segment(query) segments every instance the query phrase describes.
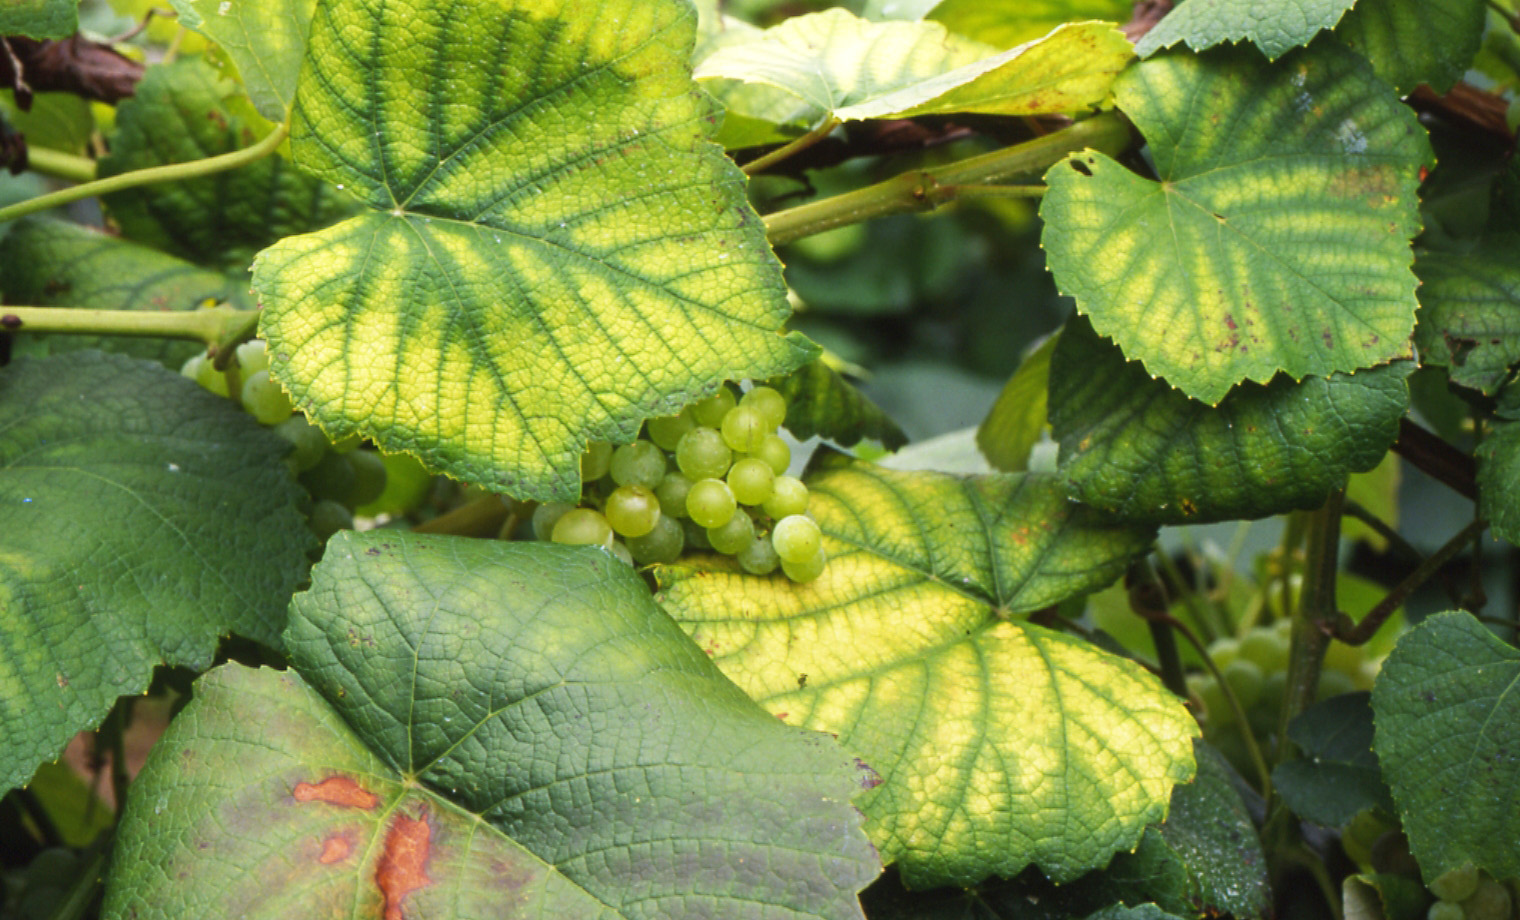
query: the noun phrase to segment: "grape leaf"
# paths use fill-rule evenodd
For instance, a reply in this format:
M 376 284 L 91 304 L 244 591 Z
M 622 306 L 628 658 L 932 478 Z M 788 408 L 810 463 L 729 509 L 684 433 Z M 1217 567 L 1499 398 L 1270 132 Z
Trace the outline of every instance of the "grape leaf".
M 285 601 L 305 572 L 310 535 L 296 507 L 298 490 L 279 458 L 289 448 L 230 402 L 153 363 L 94 351 L 43 359 L 21 358 L 0 372 L 0 564 L 0 608 L 6 612 L 0 645 L 0 791 L 25 782 L 40 762 L 56 757 L 74 733 L 98 725 L 118 696 L 145 691 L 155 666 L 164 662 L 202 669 L 210 664 L 218 639 L 231 631 L 278 648 Z
M 287 235 L 323 227 L 355 210 L 353 200 L 294 170 L 285 158 L 273 156 L 238 169 L 209 176 L 118 191 L 104 197 L 109 210 L 124 235 L 197 263 L 236 273 L 241 279 L 257 251 Z M 254 112 L 232 82 L 217 74 L 203 58 L 191 57 L 148 68 L 134 96 L 119 105 L 111 153 L 100 161 L 99 174 L 103 178 L 139 169 L 197 160 L 250 146 L 274 127 Z
M 0 91 L 0 121 L 8 121 L 11 127 L 24 136 L 29 147 L 45 147 L 73 154 L 84 154 L 95 126 L 89 102 L 76 94 L 61 92 L 37 93 L 33 95 L 31 108 L 24 112 L 15 104 L 13 90 Z
M 1477 481 L 1479 489 L 1479 514 L 1489 522 L 1493 535 L 1516 545 L 1520 545 L 1520 423 L 1508 422 L 1495 425 L 1493 432 L 1483 440 L 1474 453 L 1478 462 Z
M 145 906 L 170 915 L 284 917 L 293 897 L 345 916 L 509 916 L 640 918 L 860 918 L 856 892 L 880 870 L 848 799 L 869 774 L 824 736 L 783 725 L 742 695 L 654 604 L 633 570 L 594 548 L 350 530 L 334 538 L 313 574 L 313 588 L 293 600 L 286 640 L 297 675 L 224 667 L 201 681 L 194 702 L 173 724 L 138 781 L 121 829 L 105 914 L 124 917 Z
M 702 61 L 694 71 L 699 79 L 720 82 L 712 88 L 730 112 L 774 123 L 812 125 L 831 117 L 840 121 L 960 112 L 1007 115 L 1080 112 L 1105 101 L 1115 76 L 1133 58 L 1129 42 L 1109 24 L 1093 22 L 1062 25 L 1041 40 L 1000 53 L 988 46 L 948 33 L 942 25 L 930 22 L 870 22 L 837 8 L 790 18 L 744 42 L 726 44 Z M 772 87 L 777 92 L 733 94 L 731 82 Z
M 910 887 L 973 884 L 993 874 L 1013 875 L 1032 862 L 1058 881 L 1069 880 L 1138 842 L 1146 824 L 1163 817 L 1171 787 L 1193 771 L 1190 739 L 1198 728 L 1183 708 L 1143 669 L 1070 636 L 1013 618 L 1112 581 L 1154 536 L 1148 529 L 1116 527 L 1066 500 L 1059 481 L 1049 476 L 1001 474 L 963 478 L 934 473 L 889 471 L 834 456 L 806 479 L 830 561 L 820 578 L 799 586 L 779 576 L 755 577 L 718 558 L 656 569 L 659 602 L 745 691 L 787 722 L 833 733 L 882 775 L 883 784 L 856 799 L 867 815 L 867 830 L 886 862 L 896 862 Z
M 1378 75 L 1402 93 L 1410 93 L 1423 83 L 1445 93 L 1462 75 L 1481 46 L 1485 20 L 1484 0 L 1443 0 L 1438 4 L 1419 0 L 1359 0 L 1334 31 L 1339 38 L 1370 61 Z
M 1420 226 L 1416 190 L 1421 167 L 1430 164 L 1429 142 L 1414 117 L 1360 59 L 1333 43 L 1321 42 L 1270 67 L 1252 49 L 1160 56 L 1128 69 L 1114 87 L 1119 104 L 1146 137 L 1160 180 L 1141 178 L 1100 153 L 1076 153 L 1047 172 L 1043 242 L 1057 285 L 1076 298 L 1078 310 L 1149 370 L 1196 399 L 1214 404 L 1243 379 L 1265 382 L 1282 370 L 1297 379 L 1366 367 L 1408 354 L 1416 307 L 1409 241 Z
M 251 308 L 245 285 L 156 250 L 73 223 L 39 218 L 20 220 L 0 242 L 0 263 L 7 267 L 0 292 L 8 303 L 110 310 L 191 310 L 210 302 L 230 302 L 244 308 Z M 205 348 L 201 344 L 170 339 L 76 335 L 36 335 L 14 332 L 13 354 L 43 355 L 86 348 L 96 348 L 156 360 L 176 370 L 187 358 Z
M 1321 32 L 1335 26 L 1358 0 L 1282 0 L 1265 7 L 1256 0 L 1188 0 L 1171 11 L 1136 44 L 1136 53 L 1143 58 L 1181 42 L 1197 52 L 1227 42 L 1249 41 L 1272 61 L 1298 47 L 1306 45 Z
M 767 384 L 782 394 L 788 403 L 785 427 L 798 438 L 824 437 L 844 446 L 854 445 L 864 438 L 875 439 L 892 451 L 907 443 L 907 436 L 893 420 L 839 373 L 821 359 L 816 359 L 786 376 L 770 379 Z
M 1000 48 L 1009 48 L 1040 37 L 1064 23 L 1091 20 L 1124 22 L 1132 15 L 1133 0 L 941 0 L 923 17 L 940 23 L 952 32 Z
M 182 25 L 198 31 L 217 43 L 236 67 L 252 104 L 262 116 L 274 122 L 283 122 L 287 117 L 294 94 L 316 0 L 170 0 Z
M 1358 813 L 1374 806 L 1394 815 L 1394 805 L 1373 750 L 1373 717 L 1369 694 L 1360 692 L 1335 696 L 1312 705 L 1289 724 L 1289 736 L 1303 756 L 1276 766 L 1272 774 L 1273 786 L 1298 817 L 1329 827 L 1342 828 Z
M 1421 280 L 1419 322 L 1414 336 L 1422 364 L 1447 366 L 1452 382 L 1493 396 L 1508 382 L 1520 360 L 1520 269 L 1515 266 L 1513 257 L 1520 235 L 1501 234 L 1487 237 L 1470 252 L 1423 251 L 1416 257 L 1415 270 Z
M 1052 432 L 1061 445 L 1060 468 L 1076 499 L 1135 523 L 1197 523 L 1263 516 L 1320 506 L 1331 492 L 1345 486 L 1350 473 L 1374 468 L 1397 437 L 1399 420 L 1409 405 L 1405 380 L 1414 368 L 1413 361 L 1296 383 L 1282 376 L 1268 385 L 1246 384 L 1233 391 L 1215 408 L 1193 400 L 1148 375 L 1078 317 L 1063 332 L 1052 359 L 1049 397 Z
M 0 6 L 0 36 L 18 35 L 40 40 L 64 38 L 78 31 L 78 0 L 5 0 Z
M 1059 337 L 1051 337 L 1022 361 L 1001 392 L 977 431 L 976 440 L 982 453 L 993 467 L 1010 472 L 1021 472 L 1027 469 L 1030 452 L 1039 441 L 1047 425 L 1047 410 L 1050 362 Z
M 1374 746 L 1414 854 L 1427 882 L 1454 868 L 1472 862 L 1499 879 L 1520 877 L 1520 849 L 1502 842 L 1520 841 L 1520 811 L 1514 807 L 1514 791 L 1520 784 L 1520 763 L 1514 752 L 1516 726 L 1520 724 L 1520 652 L 1496 637 L 1468 613 L 1454 612 L 1431 616 L 1403 636 L 1384 664 L 1372 693 L 1375 727 Z
M 695 14 L 683 0 L 611 0 L 603 4 L 494 2 L 457 7 L 359 0 L 318 5 L 292 116 L 291 153 L 304 170 L 354 192 L 369 206 L 364 214 L 324 231 L 284 240 L 259 255 L 253 281 L 264 305 L 260 325 L 276 357 L 271 371 L 334 439 L 362 432 L 388 450 L 410 452 L 438 471 L 520 497 L 572 499 L 579 491 L 578 458 L 587 440 L 631 441 L 644 417 L 672 414 L 726 379 L 767 378 L 800 366 L 814 351 L 804 339 L 777 334 L 789 311 L 778 265 L 745 198 L 743 175 L 706 138 L 711 129 L 711 104 L 687 75 Z

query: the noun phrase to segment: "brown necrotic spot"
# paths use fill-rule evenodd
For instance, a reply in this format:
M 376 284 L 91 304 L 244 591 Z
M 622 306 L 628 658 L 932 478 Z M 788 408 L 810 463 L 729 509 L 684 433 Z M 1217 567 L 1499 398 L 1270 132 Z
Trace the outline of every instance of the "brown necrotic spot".
M 329 837 L 324 840 L 318 860 L 322 865 L 330 865 L 346 859 L 353 852 L 355 845 L 353 832 L 342 832 Z
M 376 881 L 385 899 L 384 920 L 403 920 L 402 903 L 406 896 L 432 882 L 425 872 L 431 845 L 431 828 L 427 820 L 426 806 L 422 807 L 417 818 L 398 813 L 392 821 L 385 840 L 384 851 L 376 871 Z
M 319 802 L 341 806 L 373 809 L 379 802 L 379 797 L 363 788 L 352 777 L 333 775 L 316 784 L 302 782 L 297 784 L 292 791 L 293 798 L 300 803 Z

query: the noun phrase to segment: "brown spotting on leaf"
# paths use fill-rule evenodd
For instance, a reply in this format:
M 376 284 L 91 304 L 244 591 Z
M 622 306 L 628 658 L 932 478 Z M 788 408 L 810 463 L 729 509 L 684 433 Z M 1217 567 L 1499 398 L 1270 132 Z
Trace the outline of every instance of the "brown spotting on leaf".
M 407 895 L 432 883 L 425 870 L 430 855 L 431 839 L 431 828 L 427 820 L 427 810 L 424 804 L 417 819 L 398 813 L 393 820 L 386 836 L 383 854 L 376 871 L 376 881 L 385 899 L 384 920 L 405 920 L 401 904 Z
M 296 785 L 292 791 L 292 795 L 297 802 L 305 803 L 316 801 L 334 805 L 367 809 L 373 809 L 380 801 L 378 796 L 364 789 L 351 777 L 333 775 L 315 785 L 303 782 Z
M 330 865 L 346 859 L 354 851 L 355 842 L 352 832 L 342 832 L 329 837 L 324 840 L 322 850 L 318 858 L 319 862 L 324 865 Z

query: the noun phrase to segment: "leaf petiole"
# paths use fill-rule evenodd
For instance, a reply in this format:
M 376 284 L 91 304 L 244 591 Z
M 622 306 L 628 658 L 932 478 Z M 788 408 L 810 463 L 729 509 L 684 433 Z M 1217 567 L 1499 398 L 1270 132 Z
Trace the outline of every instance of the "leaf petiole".
M 96 162 L 89 158 L 53 149 L 28 145 L 27 153 L 29 169 L 40 174 L 77 183 L 82 183 L 94 180 L 96 175 Z
M 205 309 L 170 311 L 104 310 L 61 307 L 7 306 L 0 315 L 0 328 L 5 331 L 44 334 L 79 334 L 186 339 L 203 342 L 209 347 L 228 341 L 252 328 L 259 312 L 255 310 L 239 310 L 227 305 Z

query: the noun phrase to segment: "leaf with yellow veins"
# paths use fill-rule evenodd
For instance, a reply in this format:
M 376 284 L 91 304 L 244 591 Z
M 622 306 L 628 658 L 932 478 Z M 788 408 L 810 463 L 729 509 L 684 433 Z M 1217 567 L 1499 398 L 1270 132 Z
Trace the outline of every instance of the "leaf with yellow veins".
M 696 14 L 681 0 L 611 0 L 598 4 L 493 0 L 445 8 L 412 0 L 322 0 L 315 11 L 292 113 L 291 154 L 299 167 L 359 197 L 368 211 L 328 230 L 284 240 L 261 253 L 253 270 L 275 377 L 333 438 L 361 434 L 460 479 L 521 497 L 568 500 L 579 492 L 578 457 L 587 440 L 630 441 L 645 417 L 672 414 L 726 379 L 767 378 L 798 367 L 815 351 L 805 340 L 779 333 L 789 311 L 780 270 L 744 193 L 744 177 L 709 139 L 716 116 L 687 70 Z
M 1155 535 L 1151 529 L 1116 526 L 1068 500 L 1056 476 L 998 474 L 964 478 L 929 472 L 896 472 L 830 458 L 807 482 L 830 561 L 819 579 L 799 586 L 779 576 L 753 577 L 718 559 L 657 570 L 660 603 L 739 686 L 786 722 L 837 734 L 842 744 L 881 773 L 883 784 L 857 797 L 873 841 L 911 887 L 973 884 L 992 875 L 1013 876 L 1032 863 L 1058 882 L 1072 879 L 1138 842 L 1147 824 L 1163 819 L 1172 786 L 1192 775 L 1195 723 L 1179 702 L 1142 668 L 1073 637 L 1014 618 L 1111 583 Z

